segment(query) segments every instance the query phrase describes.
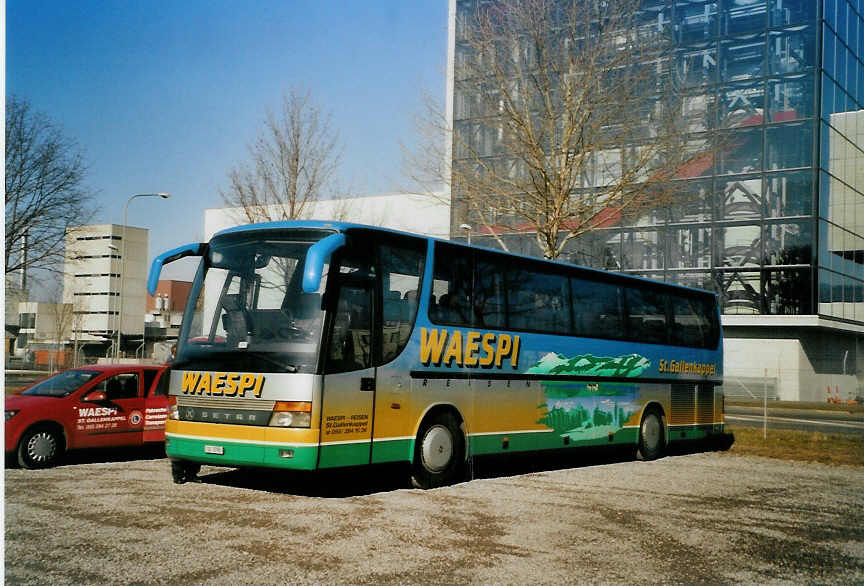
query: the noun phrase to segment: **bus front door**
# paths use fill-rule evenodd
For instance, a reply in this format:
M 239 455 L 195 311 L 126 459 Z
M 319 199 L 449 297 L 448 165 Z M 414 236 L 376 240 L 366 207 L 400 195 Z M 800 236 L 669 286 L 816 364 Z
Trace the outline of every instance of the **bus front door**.
M 322 393 L 321 435 L 318 467 L 325 468 L 366 464 L 370 462 L 375 396 L 375 369 L 372 365 L 372 321 L 373 317 L 372 290 L 370 285 L 343 283 L 339 290 L 338 303 L 331 325 Z

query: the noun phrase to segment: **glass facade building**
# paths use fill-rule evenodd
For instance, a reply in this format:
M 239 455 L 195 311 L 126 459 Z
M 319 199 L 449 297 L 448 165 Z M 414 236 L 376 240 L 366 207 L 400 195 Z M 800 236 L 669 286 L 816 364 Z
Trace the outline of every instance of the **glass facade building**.
M 864 87 L 864 0 L 646 0 L 642 5 L 648 20 L 660 29 L 671 28 L 675 37 L 674 69 L 690 141 L 714 147 L 679 173 L 681 201 L 630 221 L 626 218 L 573 242 L 563 255 L 564 260 L 717 291 L 725 315 L 816 315 L 864 323 L 864 163 Z M 473 13 L 488 0 L 456 0 L 451 36 L 456 81 L 459 77 L 460 50 Z M 454 128 L 471 123 L 471 107 L 455 83 L 452 114 Z M 538 254 L 533 238 L 508 237 L 517 251 Z M 453 235 L 466 220 L 454 205 Z M 476 150 L 495 152 L 480 143 Z M 457 148 L 453 164 L 460 162 Z M 477 140 L 491 140 L 484 133 Z

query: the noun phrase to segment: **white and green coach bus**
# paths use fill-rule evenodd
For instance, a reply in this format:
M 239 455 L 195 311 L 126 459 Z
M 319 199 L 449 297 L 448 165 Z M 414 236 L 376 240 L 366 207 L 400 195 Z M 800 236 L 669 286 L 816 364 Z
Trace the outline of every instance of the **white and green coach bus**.
M 716 296 L 709 292 L 362 225 L 317 221 L 289 221 L 237 227 L 219 232 L 207 243 L 190 244 L 164 253 L 154 261 L 147 287 L 154 292 L 162 265 L 185 256 L 201 256 L 170 374 L 170 412 L 166 427 L 166 448 L 176 483 L 193 478 L 203 464 L 312 470 L 393 462 L 410 462 L 412 481 L 419 487 L 435 487 L 462 479 L 469 459 L 480 455 L 571 449 L 589 446 L 629 445 L 645 459 L 659 458 L 670 443 L 683 440 L 726 438 L 722 392 L 722 341 Z

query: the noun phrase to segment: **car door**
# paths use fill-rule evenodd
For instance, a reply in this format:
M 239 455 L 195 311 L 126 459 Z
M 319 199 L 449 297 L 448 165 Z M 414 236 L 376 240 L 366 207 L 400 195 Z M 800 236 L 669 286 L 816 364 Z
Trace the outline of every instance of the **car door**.
M 144 424 L 144 401 L 141 369 L 130 369 L 126 371 L 112 373 L 104 378 L 84 393 L 77 406 L 78 415 L 76 429 L 79 447 L 104 447 L 138 445 L 142 443 Z M 104 400 L 90 401 L 82 399 L 94 396 L 94 393 L 104 393 Z
M 143 442 L 159 442 L 164 441 L 164 432 L 168 409 L 168 368 L 144 370 L 144 378 L 146 393 L 144 404 L 144 417 Z

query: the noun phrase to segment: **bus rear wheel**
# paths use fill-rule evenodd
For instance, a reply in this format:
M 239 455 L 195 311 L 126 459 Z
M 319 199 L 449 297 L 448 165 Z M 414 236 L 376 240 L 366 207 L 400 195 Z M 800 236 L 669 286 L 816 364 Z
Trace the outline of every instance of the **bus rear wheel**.
M 172 479 L 175 484 L 183 484 L 187 482 L 195 482 L 197 479 L 197 475 L 200 471 L 202 465 L 198 464 L 176 460 L 172 460 L 171 465 Z
M 640 428 L 637 458 L 641 460 L 654 460 L 662 457 L 665 450 L 665 425 L 664 418 L 660 412 L 656 409 L 652 409 L 643 416 Z
M 416 439 L 411 479 L 413 486 L 424 489 L 434 488 L 448 485 L 460 481 L 464 475 L 465 438 L 453 413 L 446 412 L 438 414 L 422 424 Z

